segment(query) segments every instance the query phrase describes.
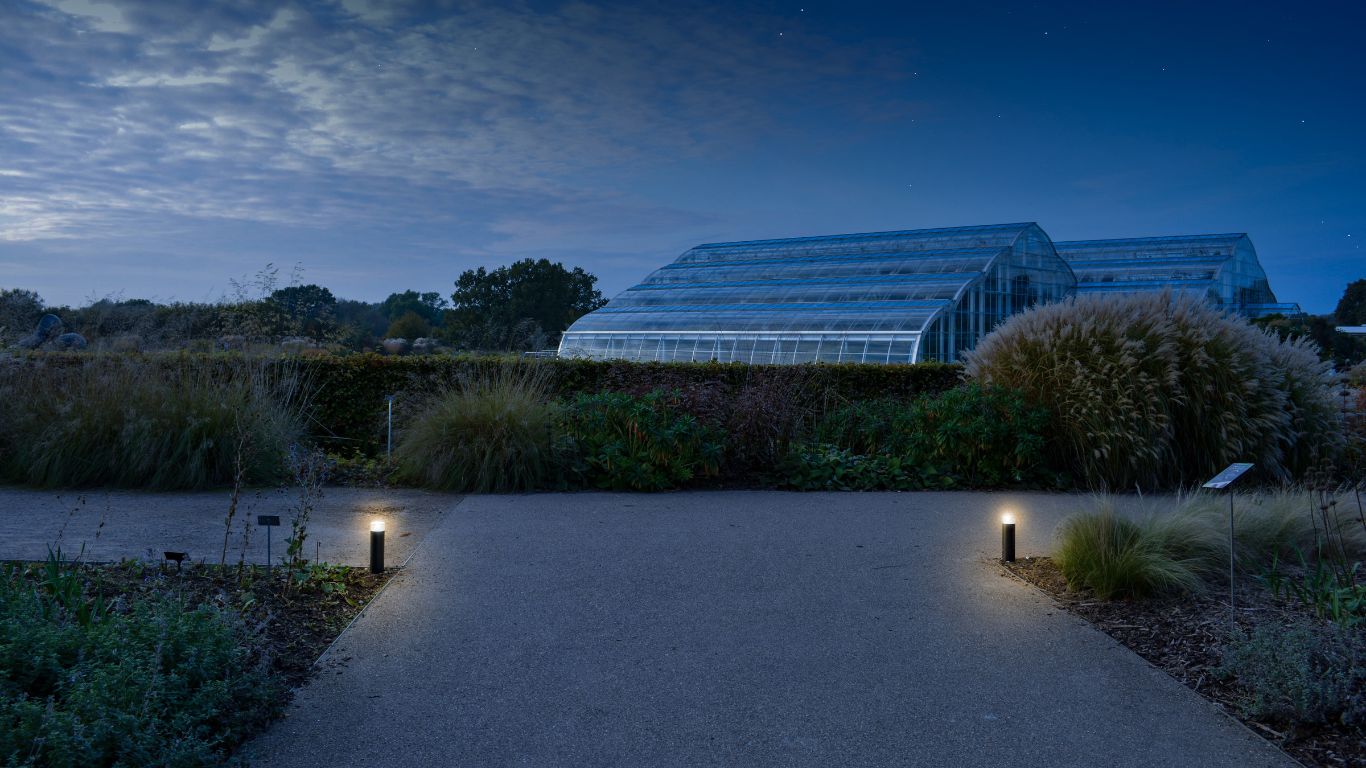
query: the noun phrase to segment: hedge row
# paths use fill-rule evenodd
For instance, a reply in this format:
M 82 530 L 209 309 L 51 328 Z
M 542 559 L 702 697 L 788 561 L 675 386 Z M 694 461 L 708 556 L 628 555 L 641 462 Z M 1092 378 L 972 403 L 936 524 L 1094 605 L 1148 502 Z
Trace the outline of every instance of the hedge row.
M 641 395 L 658 390 L 680 393 L 680 401 L 701 420 L 720 422 L 748 418 L 758 423 L 748 430 L 759 434 L 764 426 L 775 427 L 800 413 L 815 419 L 830 408 L 853 402 L 885 398 L 906 399 L 946 391 L 962 381 L 962 366 L 930 363 L 912 365 L 816 364 L 795 366 L 706 363 L 652 363 L 483 356 L 420 356 L 400 357 L 362 354 L 342 356 L 291 356 L 272 359 L 282 376 L 300 375 L 305 390 L 312 393 L 306 430 L 328 449 L 373 455 L 384 450 L 388 394 L 395 395 L 395 422 L 402 427 L 430 394 L 464 379 L 489 378 L 502 371 L 535 367 L 553 397 L 571 398 L 583 393 L 618 392 Z M 195 367 L 215 371 L 231 371 L 234 353 L 153 353 L 122 357 L 173 370 Z M 36 353 L 11 360 L 37 362 L 53 367 L 90 365 L 105 356 L 64 353 Z
M 797 366 L 754 366 L 736 363 L 644 363 L 571 359 L 529 360 L 524 358 L 437 356 L 391 357 L 365 354 L 348 356 L 303 358 L 303 372 L 314 398 L 310 431 L 323 442 L 350 443 L 365 453 L 381 447 L 385 431 L 386 395 L 395 394 L 396 421 L 401 424 L 426 395 L 465 378 L 492 378 L 503 369 L 537 367 L 552 396 L 569 398 L 584 393 L 621 392 L 639 395 L 658 390 L 680 392 L 684 401 L 701 419 L 755 393 L 781 391 L 781 396 L 812 408 L 876 398 L 910 399 L 920 394 L 942 392 L 961 382 L 961 366 L 932 363 L 913 365 L 820 364 Z

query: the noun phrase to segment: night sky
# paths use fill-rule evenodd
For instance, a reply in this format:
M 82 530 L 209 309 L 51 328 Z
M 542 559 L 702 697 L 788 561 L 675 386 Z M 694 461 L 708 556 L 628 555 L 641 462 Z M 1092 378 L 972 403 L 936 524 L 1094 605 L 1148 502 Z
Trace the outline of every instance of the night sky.
M 1223 232 L 1249 232 L 1279 299 L 1330 312 L 1348 281 L 1366 276 L 1366 3 L 1126 3 L 619 3 L 205 3 L 0 0 L 0 287 L 36 288 L 50 303 L 79 303 L 98 296 L 213 301 L 270 261 L 347 297 L 374 300 L 407 288 L 448 292 L 461 270 L 529 257 L 548 257 L 595 272 L 609 297 L 698 242 L 1037 220 L 1055 240 Z

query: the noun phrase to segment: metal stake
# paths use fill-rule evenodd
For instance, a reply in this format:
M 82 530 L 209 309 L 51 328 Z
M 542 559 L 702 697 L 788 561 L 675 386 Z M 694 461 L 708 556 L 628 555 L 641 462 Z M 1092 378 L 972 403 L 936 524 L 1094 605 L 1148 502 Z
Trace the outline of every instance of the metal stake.
M 386 396 L 388 407 L 387 432 L 387 449 L 386 456 L 392 458 L 393 428 L 393 406 L 395 395 L 391 394 Z
M 1228 493 L 1229 499 L 1229 535 L 1230 557 L 1230 600 L 1231 620 L 1236 622 L 1235 587 L 1235 564 L 1234 541 L 1234 496 L 1231 489 Z

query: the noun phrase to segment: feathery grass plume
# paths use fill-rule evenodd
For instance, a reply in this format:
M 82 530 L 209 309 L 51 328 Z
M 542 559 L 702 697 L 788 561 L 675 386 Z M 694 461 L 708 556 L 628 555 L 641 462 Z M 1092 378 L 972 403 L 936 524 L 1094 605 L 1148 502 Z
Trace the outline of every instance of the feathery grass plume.
M 1099 490 L 1181 486 L 1203 480 L 1233 461 L 1252 461 L 1275 479 L 1290 480 L 1316 459 L 1334 456 L 1343 442 L 1326 363 L 1319 362 L 1308 341 L 1284 341 L 1194 297 L 1165 293 L 1082 297 L 1034 307 L 1007 320 L 967 355 L 967 376 L 982 382 L 1015 388 L 1052 413 L 1051 445 L 1056 459 L 1071 467 L 1081 482 Z
M 1204 577 L 1218 567 L 1218 546 L 1204 527 L 1192 520 L 1164 520 L 1151 517 L 1135 521 L 1119 515 L 1111 506 L 1103 505 L 1100 511 L 1076 515 L 1065 520 L 1059 529 L 1059 545 L 1054 559 L 1071 589 L 1089 589 L 1102 600 L 1138 598 L 1159 594 L 1196 592 L 1204 588 Z M 1197 535 L 1194 540 L 1182 538 L 1192 534 Z
M 298 436 L 307 399 L 296 369 L 229 355 L 221 358 L 186 356 L 151 367 L 137 358 L 116 355 L 95 355 L 51 364 L 39 359 L 0 368 L 0 477 L 42 487 L 83 487 L 104 485 L 162 490 L 205 488 L 230 482 L 240 461 L 248 484 L 267 484 L 283 476 L 288 447 Z
M 548 402 L 546 373 L 538 366 L 531 365 L 523 368 L 503 367 L 475 378 L 465 378 L 431 397 L 412 424 L 405 430 L 395 452 L 401 478 L 432 488 L 478 492 L 500 492 L 526 490 L 542 486 L 555 470 L 554 442 L 555 406 Z

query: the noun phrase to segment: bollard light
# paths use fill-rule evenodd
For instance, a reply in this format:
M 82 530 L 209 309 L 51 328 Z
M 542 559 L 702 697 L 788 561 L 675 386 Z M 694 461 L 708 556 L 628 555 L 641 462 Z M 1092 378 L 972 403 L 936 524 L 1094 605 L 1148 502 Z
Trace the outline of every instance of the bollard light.
M 1001 558 L 1003 562 L 1014 562 L 1016 558 L 1015 555 L 1015 517 L 1013 513 L 1007 512 L 1002 514 L 1001 520 L 1002 524 L 1002 553 Z
M 370 571 L 375 574 L 382 573 L 384 569 L 384 547 L 385 525 L 384 520 L 373 520 L 370 525 Z

